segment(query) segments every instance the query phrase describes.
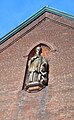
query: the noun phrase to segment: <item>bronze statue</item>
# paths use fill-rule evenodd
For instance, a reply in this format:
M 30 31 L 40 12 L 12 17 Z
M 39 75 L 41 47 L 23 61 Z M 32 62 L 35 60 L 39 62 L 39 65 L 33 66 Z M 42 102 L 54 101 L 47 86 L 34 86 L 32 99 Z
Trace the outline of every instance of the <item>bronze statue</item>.
M 45 84 L 47 81 L 47 62 L 43 56 L 41 56 L 42 48 L 41 47 L 37 47 L 36 50 L 36 55 L 31 58 L 28 63 L 28 67 L 29 75 L 28 81 L 29 83 L 32 82 L 40 82 L 41 84 Z

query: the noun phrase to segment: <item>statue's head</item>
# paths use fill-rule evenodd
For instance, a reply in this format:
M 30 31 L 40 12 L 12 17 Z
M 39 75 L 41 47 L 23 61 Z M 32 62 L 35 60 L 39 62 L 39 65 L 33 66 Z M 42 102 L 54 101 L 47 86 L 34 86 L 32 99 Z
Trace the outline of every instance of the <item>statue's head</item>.
M 42 49 L 39 45 L 37 48 L 36 46 L 36 54 L 39 55 L 42 53 Z

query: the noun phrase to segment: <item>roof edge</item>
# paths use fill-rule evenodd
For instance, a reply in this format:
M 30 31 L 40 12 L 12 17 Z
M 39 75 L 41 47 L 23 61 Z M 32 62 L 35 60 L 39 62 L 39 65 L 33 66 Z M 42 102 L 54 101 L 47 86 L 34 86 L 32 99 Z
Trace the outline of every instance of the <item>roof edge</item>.
M 74 16 L 67 13 L 65 13 L 56 9 L 52 8 L 48 6 L 46 6 L 44 7 L 37 12 L 29 18 L 22 23 L 11 31 L 5 35 L 1 38 L 0 39 L 0 44 L 4 43 L 4 42 L 17 33 L 25 27 L 35 20 L 43 14 L 43 13 L 48 12 L 59 16 L 64 17 L 66 18 L 74 21 Z

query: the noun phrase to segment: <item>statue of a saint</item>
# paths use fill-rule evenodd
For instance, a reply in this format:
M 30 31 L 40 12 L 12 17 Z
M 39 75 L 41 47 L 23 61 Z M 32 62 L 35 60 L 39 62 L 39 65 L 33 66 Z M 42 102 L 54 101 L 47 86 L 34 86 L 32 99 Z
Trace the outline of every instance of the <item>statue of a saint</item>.
M 40 82 L 42 84 L 46 84 L 47 82 L 47 62 L 44 57 L 41 56 L 42 48 L 41 47 L 37 47 L 36 50 L 36 55 L 31 58 L 28 63 L 29 79 L 28 80 L 29 84 L 31 82 Z

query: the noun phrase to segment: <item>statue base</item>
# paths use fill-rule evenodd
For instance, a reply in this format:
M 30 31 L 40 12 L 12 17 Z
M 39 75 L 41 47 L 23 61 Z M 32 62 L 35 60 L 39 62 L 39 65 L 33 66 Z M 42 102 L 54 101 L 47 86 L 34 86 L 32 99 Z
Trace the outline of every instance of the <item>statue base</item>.
M 25 86 L 25 91 L 29 92 L 29 93 L 33 92 L 37 92 L 43 89 L 44 87 L 46 87 L 39 82 L 30 82 L 32 83 L 27 83 Z

